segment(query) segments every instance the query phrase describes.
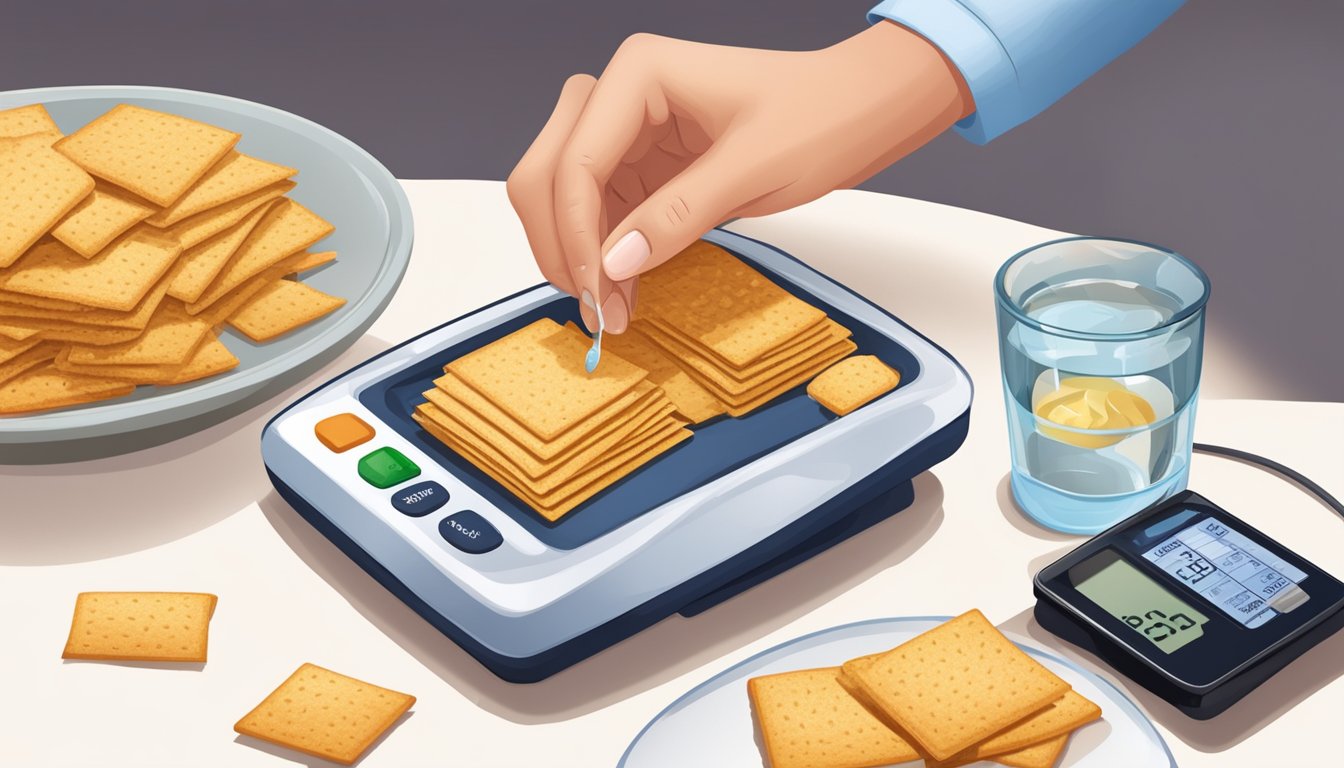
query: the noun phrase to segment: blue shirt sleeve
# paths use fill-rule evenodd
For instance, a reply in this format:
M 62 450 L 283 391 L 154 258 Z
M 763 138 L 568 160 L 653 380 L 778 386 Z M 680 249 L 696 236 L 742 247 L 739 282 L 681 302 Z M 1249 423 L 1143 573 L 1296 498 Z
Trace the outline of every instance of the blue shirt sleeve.
M 976 111 L 955 125 L 957 131 L 974 143 L 985 143 L 1035 116 L 1146 36 L 1183 4 L 1183 0 L 884 0 L 867 14 L 870 22 L 890 20 L 908 28 L 935 44 L 960 71 L 973 97 Z

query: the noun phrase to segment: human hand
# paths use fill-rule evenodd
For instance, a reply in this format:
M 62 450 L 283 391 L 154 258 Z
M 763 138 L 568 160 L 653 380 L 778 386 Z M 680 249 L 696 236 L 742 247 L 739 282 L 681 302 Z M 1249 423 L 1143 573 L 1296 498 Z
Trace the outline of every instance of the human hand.
M 601 302 L 607 331 L 624 332 L 635 304 L 638 275 L 668 260 L 713 227 L 732 217 L 766 215 L 810 201 L 832 190 L 856 185 L 927 142 L 973 109 L 971 97 L 958 72 L 931 43 L 895 23 L 881 22 L 834 46 L 817 51 L 783 52 L 717 46 L 645 35 L 632 36 L 620 47 L 599 79 L 577 74 L 566 81 L 553 114 L 508 179 L 507 189 L 543 275 L 557 287 L 581 299 L 584 322 L 596 329 L 592 302 Z

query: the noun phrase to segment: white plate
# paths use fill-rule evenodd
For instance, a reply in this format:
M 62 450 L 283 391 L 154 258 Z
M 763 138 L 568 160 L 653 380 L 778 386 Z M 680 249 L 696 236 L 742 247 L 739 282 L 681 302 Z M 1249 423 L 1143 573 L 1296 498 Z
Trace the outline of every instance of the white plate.
M 241 411 L 313 373 L 358 339 L 388 304 L 408 264 L 413 232 L 409 203 L 398 182 L 378 161 L 347 139 L 311 121 L 271 107 L 221 95 L 176 89 L 139 86 L 48 87 L 0 93 L 0 110 L 33 103 L 43 103 L 64 133 L 72 132 L 119 103 L 129 103 L 189 117 L 241 133 L 238 150 L 298 169 L 297 187 L 288 195 L 334 224 L 336 230 L 313 249 L 338 251 L 338 261 L 304 278 L 307 284 L 347 299 L 346 305 L 320 320 L 266 344 L 255 344 L 239 334 L 225 332 L 220 338 L 241 361 L 233 371 L 189 384 L 167 387 L 141 386 L 130 396 L 89 405 L 31 415 L 0 418 L 0 463 L 41 463 L 77 460 L 131 451 L 198 431 Z
M 886 650 L 938 625 L 951 617 L 911 617 L 874 620 L 839 626 L 792 640 L 741 662 L 687 692 L 645 726 L 628 747 L 619 764 L 622 768 L 714 768 L 720 766 L 739 768 L 763 765 L 745 684 L 750 677 L 801 669 L 839 665 L 852 658 Z M 1033 646 L 1027 639 L 1007 634 L 1018 646 L 1072 685 L 1075 690 L 1101 706 L 1104 719 L 1081 728 L 1071 739 L 1059 765 L 1126 768 L 1174 768 L 1175 762 L 1160 735 L 1146 717 L 1121 691 L 1092 673 Z

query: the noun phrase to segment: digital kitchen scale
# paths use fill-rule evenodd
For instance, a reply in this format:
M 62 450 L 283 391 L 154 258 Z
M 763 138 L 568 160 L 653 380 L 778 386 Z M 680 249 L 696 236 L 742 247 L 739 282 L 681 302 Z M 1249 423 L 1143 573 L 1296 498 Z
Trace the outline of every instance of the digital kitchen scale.
M 1196 719 L 1207 719 L 1219 714 L 1300 655 L 1344 626 L 1344 584 L 1297 554 L 1196 493 L 1187 490 L 1112 527 L 1038 573 L 1034 580 L 1036 620 L 1051 632 L 1098 655 L 1117 670 Z
M 852 331 L 858 354 L 874 354 L 902 374 L 898 388 L 844 417 L 834 417 L 798 387 L 742 418 L 723 417 L 692 427 L 695 435 L 552 523 L 427 433 L 410 416 L 447 362 L 541 318 L 578 322 L 577 301 L 548 285 L 537 286 L 435 328 L 335 378 L 283 410 L 264 428 L 261 451 L 273 484 L 293 507 L 399 598 L 500 677 L 515 682 L 538 681 L 676 612 L 692 616 L 898 512 L 913 501 L 912 478 L 952 454 L 965 438 L 973 389 L 966 373 L 946 352 L 883 310 L 775 248 L 731 233 L 716 230 L 704 238 L 742 257 L 775 283 L 819 308 Z

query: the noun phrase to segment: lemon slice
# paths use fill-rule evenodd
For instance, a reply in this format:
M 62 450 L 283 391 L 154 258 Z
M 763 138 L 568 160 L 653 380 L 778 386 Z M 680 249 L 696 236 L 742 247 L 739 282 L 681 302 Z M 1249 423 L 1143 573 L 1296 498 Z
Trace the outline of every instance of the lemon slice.
M 1154 409 L 1143 397 L 1129 390 L 1115 380 L 1102 377 L 1072 377 L 1061 381 L 1058 389 L 1040 400 L 1035 409 L 1035 414 L 1040 421 L 1037 428 L 1041 433 L 1058 441 L 1084 448 L 1097 449 L 1113 445 L 1125 438 L 1126 434 L 1088 434 L 1077 430 L 1118 430 L 1135 429 L 1153 423 L 1156 419 Z

